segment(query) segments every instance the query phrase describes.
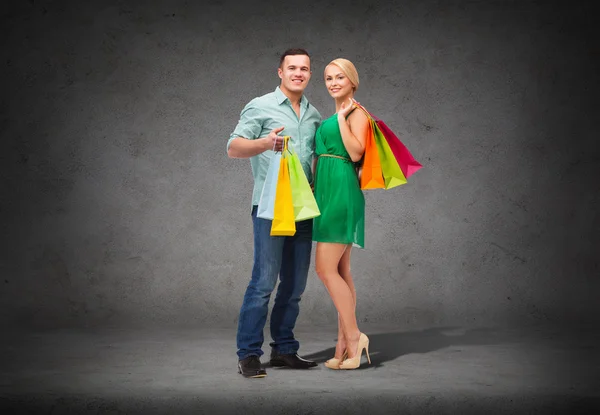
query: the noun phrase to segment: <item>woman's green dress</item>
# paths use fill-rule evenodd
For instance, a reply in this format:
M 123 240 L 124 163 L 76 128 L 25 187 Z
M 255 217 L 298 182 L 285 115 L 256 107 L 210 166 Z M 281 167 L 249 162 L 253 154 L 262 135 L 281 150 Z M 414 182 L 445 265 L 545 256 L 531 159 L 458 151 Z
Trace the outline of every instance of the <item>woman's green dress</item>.
M 364 248 L 364 231 L 365 203 L 364 196 L 361 190 L 354 165 L 343 143 L 340 131 L 336 113 L 322 122 L 316 133 L 315 141 L 317 160 L 314 188 L 315 196 L 321 215 L 313 219 L 313 241 L 349 244 Z

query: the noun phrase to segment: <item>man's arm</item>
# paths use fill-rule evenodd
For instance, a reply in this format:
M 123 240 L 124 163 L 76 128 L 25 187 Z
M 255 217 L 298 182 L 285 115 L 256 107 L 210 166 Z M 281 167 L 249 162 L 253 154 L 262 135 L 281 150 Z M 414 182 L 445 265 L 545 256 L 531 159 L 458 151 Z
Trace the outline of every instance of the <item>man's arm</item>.
M 227 152 L 229 158 L 247 158 L 255 156 L 267 150 L 282 151 L 283 137 L 276 135 L 285 128 L 283 126 L 270 131 L 269 135 L 263 138 L 251 140 L 243 137 L 235 137 L 230 143 Z
M 259 154 L 267 150 L 266 143 L 266 137 L 264 138 L 252 140 L 242 137 L 235 137 L 230 143 L 227 153 L 229 158 L 249 158 Z

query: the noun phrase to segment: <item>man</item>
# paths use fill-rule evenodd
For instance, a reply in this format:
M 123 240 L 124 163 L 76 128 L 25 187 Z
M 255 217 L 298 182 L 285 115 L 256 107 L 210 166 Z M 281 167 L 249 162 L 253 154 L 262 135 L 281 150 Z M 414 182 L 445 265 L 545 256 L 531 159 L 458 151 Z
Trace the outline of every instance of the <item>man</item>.
M 250 283 L 246 290 L 239 318 L 237 336 L 238 371 L 245 377 L 257 378 L 266 377 L 266 370 L 261 367 L 262 345 L 264 340 L 263 331 L 266 321 L 270 296 L 279 278 L 279 284 L 270 318 L 271 348 L 271 365 L 303 369 L 317 366 L 316 362 L 305 360 L 298 356 L 299 342 L 295 339 L 293 331 L 299 311 L 299 303 L 307 281 L 312 245 L 312 220 L 297 222 L 295 236 L 270 236 L 271 221 L 256 217 L 256 212 L 270 159 L 275 151 L 281 151 L 283 146 L 283 135 L 290 136 L 289 145 L 297 152 L 309 182 L 313 182 L 311 166 L 314 155 L 314 139 L 316 130 L 321 121 L 321 116 L 302 94 L 311 77 L 310 58 L 305 49 L 289 49 L 282 54 L 278 71 L 281 82 L 275 91 L 254 99 L 247 104 L 241 113 L 239 121 L 227 143 L 228 157 L 233 158 L 250 158 L 254 184 L 252 199 L 252 215 L 254 238 L 254 261 Z

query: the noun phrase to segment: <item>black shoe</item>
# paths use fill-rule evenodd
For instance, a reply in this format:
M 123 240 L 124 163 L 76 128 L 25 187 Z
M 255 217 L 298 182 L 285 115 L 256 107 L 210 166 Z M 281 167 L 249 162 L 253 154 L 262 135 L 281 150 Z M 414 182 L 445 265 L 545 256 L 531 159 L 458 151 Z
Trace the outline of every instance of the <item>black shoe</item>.
M 292 354 L 279 354 L 273 350 L 271 356 L 270 362 L 271 366 L 280 367 L 289 367 L 295 369 L 306 369 L 317 366 L 316 362 L 304 359 L 299 356 L 296 353 Z
M 248 378 L 262 378 L 267 376 L 266 370 L 261 367 L 260 357 L 253 355 L 238 361 L 238 369 L 239 373 Z

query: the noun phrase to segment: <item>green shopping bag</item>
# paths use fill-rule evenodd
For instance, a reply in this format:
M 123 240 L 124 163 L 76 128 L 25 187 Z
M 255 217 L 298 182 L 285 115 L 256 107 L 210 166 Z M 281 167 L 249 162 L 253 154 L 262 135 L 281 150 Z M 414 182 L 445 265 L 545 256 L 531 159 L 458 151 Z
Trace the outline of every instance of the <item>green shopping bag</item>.
M 288 158 L 288 162 L 292 195 L 292 199 L 294 210 L 294 215 L 295 221 L 301 221 L 313 218 L 319 216 L 320 212 L 313 193 L 298 156 L 293 150 Z
M 406 177 L 402 171 L 399 164 L 394 155 L 385 137 L 376 122 L 371 118 L 370 120 L 374 137 L 378 152 L 385 184 L 385 189 L 389 189 L 407 183 Z

